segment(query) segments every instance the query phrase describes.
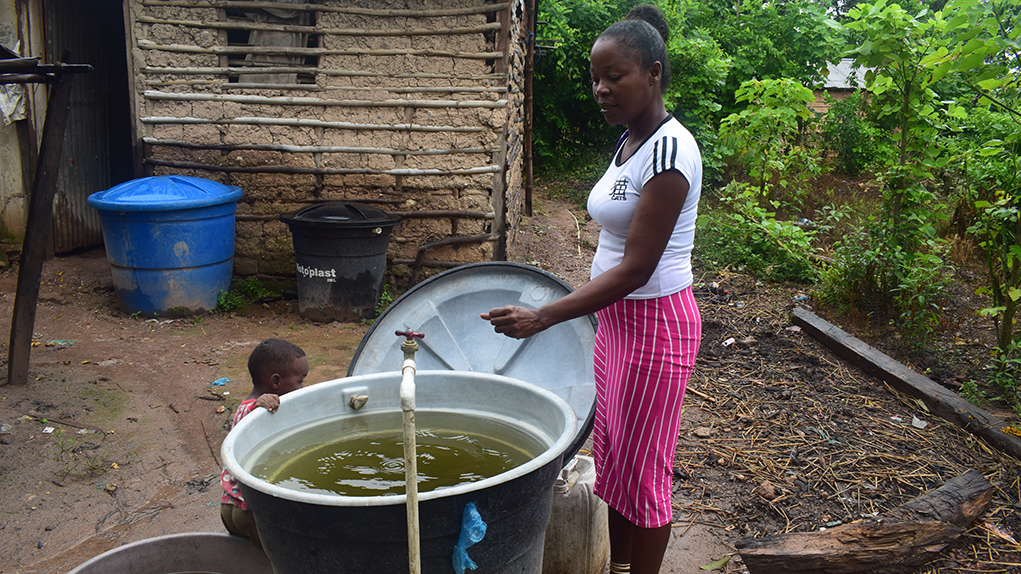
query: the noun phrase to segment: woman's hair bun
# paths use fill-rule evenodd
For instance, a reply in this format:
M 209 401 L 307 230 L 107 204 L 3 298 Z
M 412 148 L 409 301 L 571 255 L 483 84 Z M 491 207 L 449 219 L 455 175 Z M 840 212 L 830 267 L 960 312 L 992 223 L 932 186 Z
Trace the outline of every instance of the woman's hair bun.
M 668 23 L 659 8 L 651 4 L 640 4 L 631 9 L 624 18 L 626 20 L 642 20 L 651 24 L 659 33 L 665 45 L 668 41 L 670 32 Z

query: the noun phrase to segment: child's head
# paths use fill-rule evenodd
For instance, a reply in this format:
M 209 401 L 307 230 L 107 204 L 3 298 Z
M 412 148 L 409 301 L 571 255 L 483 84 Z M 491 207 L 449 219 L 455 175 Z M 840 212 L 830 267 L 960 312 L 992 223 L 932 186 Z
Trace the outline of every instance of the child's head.
M 255 391 L 262 393 L 270 393 L 282 395 L 300 388 L 309 370 L 309 363 L 304 351 L 293 343 L 281 339 L 273 338 L 262 341 L 252 352 L 248 361 L 248 367 Z

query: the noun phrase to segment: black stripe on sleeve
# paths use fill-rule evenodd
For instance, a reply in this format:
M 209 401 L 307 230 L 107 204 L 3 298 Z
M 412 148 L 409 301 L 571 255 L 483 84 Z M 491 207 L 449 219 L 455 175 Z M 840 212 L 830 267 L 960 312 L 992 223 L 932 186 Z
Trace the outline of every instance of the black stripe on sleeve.
M 662 152 L 661 167 L 661 171 L 665 171 L 667 168 L 666 162 L 667 160 L 667 137 L 663 136 L 661 140 L 662 142 Z

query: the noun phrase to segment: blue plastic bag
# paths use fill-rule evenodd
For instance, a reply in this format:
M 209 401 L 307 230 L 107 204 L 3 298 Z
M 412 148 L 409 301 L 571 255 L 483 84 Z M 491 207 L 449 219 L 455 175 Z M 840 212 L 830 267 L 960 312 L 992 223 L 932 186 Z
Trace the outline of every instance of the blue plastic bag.
M 466 569 L 474 570 L 479 566 L 467 555 L 467 548 L 480 541 L 484 538 L 487 527 L 477 510 L 474 502 L 469 502 L 464 509 L 460 536 L 454 550 L 452 561 L 456 574 L 464 574 Z

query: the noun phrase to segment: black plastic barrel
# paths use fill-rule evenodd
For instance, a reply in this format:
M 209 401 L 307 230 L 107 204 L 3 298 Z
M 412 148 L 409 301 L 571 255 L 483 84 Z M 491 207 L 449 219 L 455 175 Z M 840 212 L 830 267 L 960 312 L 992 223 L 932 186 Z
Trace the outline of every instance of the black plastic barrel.
M 382 286 L 386 265 L 386 255 L 392 228 L 399 222 L 399 218 L 378 209 L 355 203 L 332 202 L 315 205 L 281 216 L 280 220 L 288 225 L 292 234 L 296 263 L 300 316 L 317 321 L 355 321 L 374 317 Z

